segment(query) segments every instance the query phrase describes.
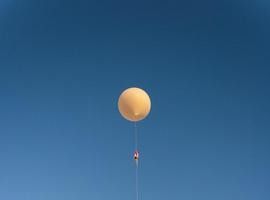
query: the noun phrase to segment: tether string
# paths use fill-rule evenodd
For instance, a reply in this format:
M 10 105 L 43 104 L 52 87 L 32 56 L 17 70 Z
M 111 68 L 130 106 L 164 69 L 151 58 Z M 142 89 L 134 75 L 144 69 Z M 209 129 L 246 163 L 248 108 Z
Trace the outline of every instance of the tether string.
M 135 173 L 136 177 L 135 181 L 136 193 L 136 200 L 139 200 L 139 195 L 138 180 L 138 162 L 140 161 L 136 160 L 136 166 Z M 135 143 L 135 152 L 138 152 L 138 130 L 136 122 L 134 122 L 134 127 Z

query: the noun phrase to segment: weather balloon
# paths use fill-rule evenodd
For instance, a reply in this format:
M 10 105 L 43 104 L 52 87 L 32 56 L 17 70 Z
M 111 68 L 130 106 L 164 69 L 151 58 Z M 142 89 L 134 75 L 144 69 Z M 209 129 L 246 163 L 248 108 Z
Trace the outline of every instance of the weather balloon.
M 140 88 L 132 87 L 133 88 L 129 88 L 122 92 L 122 93 L 119 98 L 118 103 L 118 107 L 121 114 L 124 118 L 130 121 L 136 122 L 144 119 L 149 114 L 151 107 L 151 102 L 150 98 L 146 92 Z

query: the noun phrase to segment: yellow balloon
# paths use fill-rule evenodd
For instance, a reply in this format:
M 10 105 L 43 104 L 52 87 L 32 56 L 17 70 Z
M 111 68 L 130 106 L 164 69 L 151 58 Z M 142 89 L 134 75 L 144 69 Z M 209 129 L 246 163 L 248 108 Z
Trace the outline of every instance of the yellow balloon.
M 142 89 L 133 87 L 134 88 L 129 88 L 124 91 L 120 96 L 118 102 L 118 107 L 121 114 L 127 120 L 135 122 L 143 119 L 149 114 L 151 107 L 151 101 L 147 93 L 143 90 Z

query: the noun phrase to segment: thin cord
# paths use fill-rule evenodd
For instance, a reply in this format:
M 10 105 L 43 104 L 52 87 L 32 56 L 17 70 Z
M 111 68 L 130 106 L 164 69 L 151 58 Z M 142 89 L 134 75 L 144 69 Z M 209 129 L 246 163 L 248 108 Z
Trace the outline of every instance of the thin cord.
M 136 200 L 139 200 L 139 196 L 138 183 L 138 168 L 136 165 Z
M 138 131 L 137 124 L 138 123 L 134 122 L 134 128 L 135 142 L 135 149 L 137 152 L 138 148 Z
M 136 189 L 136 200 L 139 200 L 139 196 L 138 181 L 138 160 L 136 160 L 136 165 L 135 174 L 136 176 L 135 181 L 136 187 L 135 185 Z M 134 126 L 135 142 L 135 151 L 138 152 L 138 133 L 137 126 L 136 122 L 134 122 Z

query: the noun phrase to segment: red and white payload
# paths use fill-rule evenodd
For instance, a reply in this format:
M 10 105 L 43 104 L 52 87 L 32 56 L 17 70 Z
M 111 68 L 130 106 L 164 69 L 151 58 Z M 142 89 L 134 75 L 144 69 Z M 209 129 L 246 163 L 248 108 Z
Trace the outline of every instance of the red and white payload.
M 138 160 L 139 158 L 139 153 L 140 152 L 136 151 L 134 153 L 134 160 Z

